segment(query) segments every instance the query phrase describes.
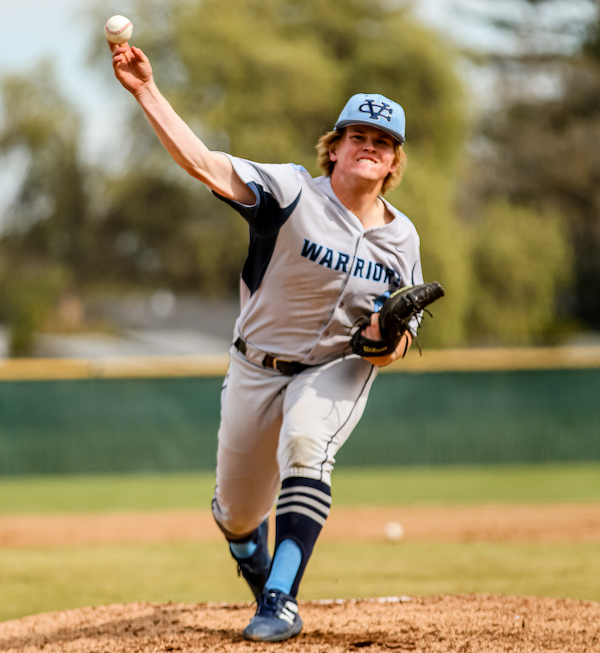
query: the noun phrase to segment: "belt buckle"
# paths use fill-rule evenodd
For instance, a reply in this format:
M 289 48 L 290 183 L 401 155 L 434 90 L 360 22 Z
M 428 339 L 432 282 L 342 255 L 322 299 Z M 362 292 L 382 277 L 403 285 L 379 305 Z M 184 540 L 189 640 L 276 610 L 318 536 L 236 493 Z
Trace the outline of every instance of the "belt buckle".
M 269 354 L 267 354 L 264 359 L 263 362 L 263 366 L 274 370 L 278 370 L 277 363 L 279 359 L 276 358 Z

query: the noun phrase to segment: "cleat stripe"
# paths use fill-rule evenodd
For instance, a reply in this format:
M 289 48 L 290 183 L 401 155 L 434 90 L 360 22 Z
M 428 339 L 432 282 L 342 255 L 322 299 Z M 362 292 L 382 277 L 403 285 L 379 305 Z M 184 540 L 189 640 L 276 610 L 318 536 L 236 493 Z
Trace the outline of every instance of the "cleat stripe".
M 295 493 L 308 494 L 331 506 L 332 501 L 332 497 L 324 492 L 311 487 L 307 487 L 299 485 L 287 488 L 281 490 L 280 497 L 288 494 Z
M 310 518 L 322 526 L 326 523 L 326 517 L 324 517 L 318 513 L 308 508 L 302 506 L 296 505 L 276 509 L 276 516 L 289 513 L 295 513 L 304 515 Z
M 279 616 L 280 619 L 285 621 L 289 623 L 291 625 L 293 625 L 294 621 L 294 616 L 290 614 L 288 614 L 282 611 L 282 612 Z
M 303 496 L 297 495 L 293 495 L 279 500 L 278 507 L 290 503 L 295 502 L 301 505 L 305 505 L 313 508 L 317 510 L 326 516 L 330 513 L 330 506 L 325 506 L 321 503 L 317 501 Z

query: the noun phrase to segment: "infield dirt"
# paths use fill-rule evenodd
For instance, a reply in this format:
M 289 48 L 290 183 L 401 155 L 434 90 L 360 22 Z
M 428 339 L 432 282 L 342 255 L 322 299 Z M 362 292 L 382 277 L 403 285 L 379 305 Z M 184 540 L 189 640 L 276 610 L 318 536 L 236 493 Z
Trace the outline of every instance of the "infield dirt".
M 165 651 L 200 652 L 211 651 L 227 653 L 236 652 L 275 651 L 313 653 L 367 650 L 374 653 L 385 651 L 445 652 L 586 653 L 600 650 L 600 604 L 564 599 L 532 598 L 468 595 L 416 598 L 381 603 L 371 600 L 322 603 L 301 601 L 300 608 L 305 624 L 303 632 L 296 638 L 280 644 L 251 643 L 242 640 L 241 631 L 253 613 L 251 604 L 146 604 L 114 605 L 38 615 L 0 624 L 0 650 L 8 653 L 59 652 L 96 653 L 154 653 Z
M 600 504 L 543 504 L 539 505 L 509 505 L 405 507 L 396 508 L 338 508 L 332 512 L 324 528 L 322 541 L 375 541 L 385 539 L 385 524 L 392 521 L 402 524 L 406 541 L 453 542 L 502 541 L 543 542 L 600 542 Z M 208 511 L 175 511 L 171 512 L 115 513 L 0 517 L 0 547 L 40 546 L 142 542 L 221 540 L 222 536 Z

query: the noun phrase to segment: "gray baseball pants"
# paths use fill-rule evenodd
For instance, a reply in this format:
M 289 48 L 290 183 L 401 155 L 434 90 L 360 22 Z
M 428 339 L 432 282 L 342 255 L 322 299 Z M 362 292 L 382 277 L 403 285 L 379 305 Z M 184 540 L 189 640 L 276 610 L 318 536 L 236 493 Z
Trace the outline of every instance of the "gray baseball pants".
M 316 479 L 331 485 L 331 477 L 336 455 L 362 416 L 377 368 L 355 355 L 305 370 L 294 376 L 287 376 L 251 362 L 233 348 L 229 370 L 223 386 L 221 406 L 221 423 L 218 436 L 217 479 L 213 509 L 217 521 L 229 535 L 242 537 L 255 529 L 269 514 L 277 498 L 282 480 L 294 476 Z

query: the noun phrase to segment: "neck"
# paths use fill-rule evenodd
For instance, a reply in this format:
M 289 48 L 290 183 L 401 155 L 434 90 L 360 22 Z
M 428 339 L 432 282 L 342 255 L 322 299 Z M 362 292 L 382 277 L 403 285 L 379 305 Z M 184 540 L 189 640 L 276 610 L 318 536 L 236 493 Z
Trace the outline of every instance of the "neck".
M 383 182 L 381 181 L 374 182 L 370 180 L 359 180 L 353 183 L 344 183 L 343 179 L 336 175 L 335 168 L 331 177 L 332 189 L 341 203 L 359 219 L 365 229 L 386 224 L 388 222 L 385 205 L 380 201 L 379 196 Z

